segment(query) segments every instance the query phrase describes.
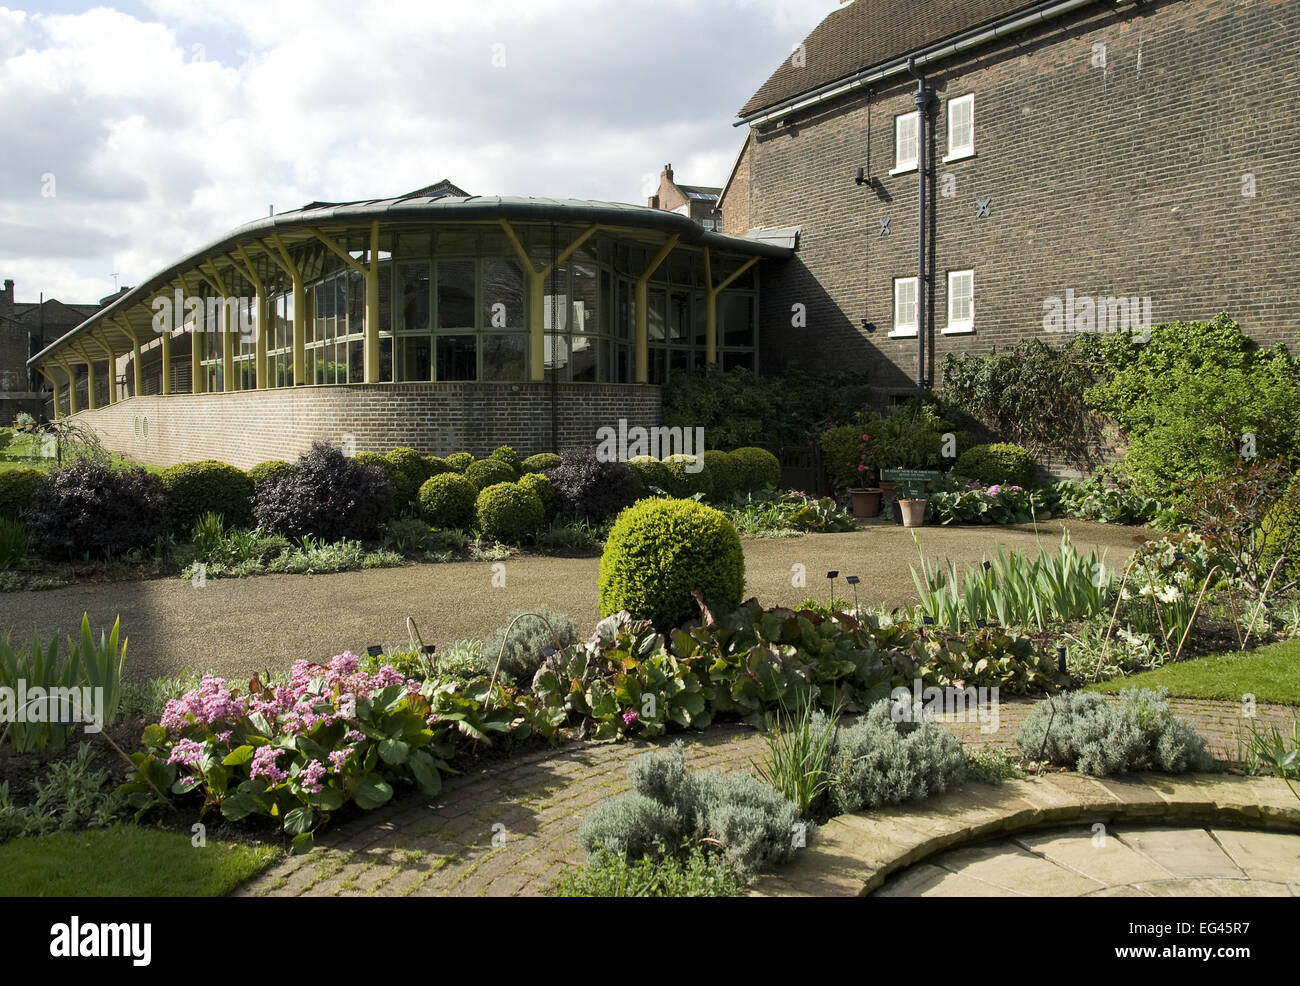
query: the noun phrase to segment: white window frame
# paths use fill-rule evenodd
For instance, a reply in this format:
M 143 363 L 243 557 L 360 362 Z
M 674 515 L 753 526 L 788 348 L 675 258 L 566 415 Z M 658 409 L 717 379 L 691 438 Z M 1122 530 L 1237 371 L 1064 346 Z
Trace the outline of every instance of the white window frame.
M 901 114 L 895 117 L 895 167 L 888 173 L 892 175 L 900 174 L 917 170 L 920 151 L 919 144 L 919 110 L 906 114 Z M 902 144 L 900 137 L 900 130 L 904 122 L 910 120 L 913 124 L 913 133 L 912 140 L 914 152 L 910 162 L 900 159 Z
M 919 297 L 917 293 L 918 278 L 914 276 L 893 279 L 893 302 L 894 328 L 889 334 L 889 338 L 915 337 L 918 333 L 919 311 Z M 911 285 L 913 290 L 912 303 L 912 323 L 899 323 L 899 286 L 906 283 Z
M 947 105 L 947 130 L 948 152 L 943 159 L 945 163 L 975 156 L 975 125 L 974 92 L 965 95 L 949 99 Z M 970 139 L 968 144 L 964 146 L 954 147 L 953 143 L 952 110 L 954 104 L 970 104 Z
M 948 324 L 943 330 L 943 334 L 969 334 L 974 332 L 975 304 L 974 279 L 974 273 L 973 269 L 949 271 L 947 277 L 947 296 Z M 953 287 L 954 279 L 968 277 L 970 286 L 969 301 L 969 319 L 954 319 L 953 312 L 953 304 L 955 293 Z

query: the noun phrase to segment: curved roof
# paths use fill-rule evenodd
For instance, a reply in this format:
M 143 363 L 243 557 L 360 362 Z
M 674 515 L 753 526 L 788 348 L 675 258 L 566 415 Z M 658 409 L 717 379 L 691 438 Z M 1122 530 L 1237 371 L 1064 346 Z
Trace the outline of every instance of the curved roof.
M 348 227 L 363 228 L 376 221 L 382 224 L 444 222 L 480 222 L 498 220 L 539 223 L 565 223 L 662 232 L 665 236 L 677 234 L 683 245 L 707 246 L 758 257 L 787 258 L 794 251 L 783 245 L 707 231 L 685 215 L 636 205 L 601 201 L 503 196 L 424 196 L 417 194 L 390 198 L 338 203 L 313 202 L 305 207 L 249 222 L 164 268 L 119 297 L 31 357 L 28 366 L 37 365 L 84 333 L 143 304 L 149 304 L 159 291 L 170 291 L 181 273 L 192 270 L 207 262 L 226 258 L 233 250 L 259 243 L 270 235 Z

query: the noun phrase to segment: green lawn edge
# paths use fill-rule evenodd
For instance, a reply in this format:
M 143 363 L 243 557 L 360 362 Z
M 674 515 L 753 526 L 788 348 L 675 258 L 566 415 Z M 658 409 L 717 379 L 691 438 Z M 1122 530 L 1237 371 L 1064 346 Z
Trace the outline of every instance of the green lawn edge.
M 1244 695 L 1253 695 L 1256 702 L 1297 706 L 1300 702 L 1300 639 L 1270 645 L 1253 650 L 1228 652 L 1172 663 L 1151 671 L 1087 685 L 1087 690 L 1114 694 L 1129 687 L 1167 688 L 1171 696 L 1232 701 L 1241 701 Z

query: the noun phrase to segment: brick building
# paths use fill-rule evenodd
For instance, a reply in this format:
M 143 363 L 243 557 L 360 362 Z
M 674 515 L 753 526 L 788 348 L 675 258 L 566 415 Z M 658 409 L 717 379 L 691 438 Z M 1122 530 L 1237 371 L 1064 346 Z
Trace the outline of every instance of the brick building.
M 673 167 L 670 163 L 665 165 L 660 177 L 660 184 L 656 194 L 648 199 L 648 207 L 686 215 L 707 230 L 721 230 L 721 225 L 718 204 L 722 189 L 718 187 L 687 185 L 676 182 Z
M 945 352 L 989 350 L 1032 335 L 1059 344 L 1062 333 L 1231 314 L 1260 344 L 1294 343 L 1299 320 L 1300 251 L 1294 249 L 1300 192 L 1300 4 L 1289 0 L 1051 0 L 855 0 L 830 13 L 739 112 L 746 137 L 721 199 L 724 232 L 737 235 L 779 227 L 801 227 L 798 253 L 789 261 L 764 262 L 760 342 L 766 366 L 854 367 L 871 373 L 882 401 L 936 379 Z M 924 121 L 918 118 L 917 88 L 923 88 Z
M 659 424 L 660 386 L 671 372 L 717 366 L 758 368 L 758 261 L 789 258 L 789 245 L 708 231 L 686 213 L 613 203 L 477 196 L 444 181 L 396 198 L 342 203 L 317 202 L 244 225 L 130 289 L 42 348 L 28 363 L 55 386 L 55 414 L 78 414 L 100 432 L 107 446 L 142 462 L 166 464 L 208 457 L 245 467 L 273 458 L 292 458 L 318 439 L 378 452 L 406 444 L 437 455 L 465 449 L 479 455 L 508 442 L 524 454 L 593 442 L 600 426 Z
M 6 278 L 0 297 L 0 426 L 10 426 L 18 413 L 25 412 L 39 419 L 44 412 L 49 397 L 41 376 L 27 366 L 28 361 L 45 343 L 69 331 L 100 307 L 95 304 L 66 304 L 55 299 L 43 299 L 27 303 L 15 301 L 15 281 Z M 83 374 L 78 383 L 84 392 L 85 379 Z

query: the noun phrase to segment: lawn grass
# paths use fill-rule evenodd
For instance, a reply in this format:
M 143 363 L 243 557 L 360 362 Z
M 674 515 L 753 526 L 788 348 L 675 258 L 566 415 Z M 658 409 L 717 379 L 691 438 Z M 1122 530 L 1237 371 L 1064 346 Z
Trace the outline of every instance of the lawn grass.
M 0 896 L 6 897 L 223 896 L 282 855 L 275 847 L 212 842 L 201 848 L 192 847 L 190 836 L 127 824 L 107 829 L 60 833 L 16 839 L 0 846 Z
M 1129 687 L 1167 688 L 1172 696 L 1240 701 L 1243 694 L 1253 694 L 1257 702 L 1294 705 L 1300 705 L 1300 639 L 1270 645 L 1250 651 L 1235 651 L 1177 662 L 1148 672 L 1088 685 L 1087 690 L 1114 693 Z

